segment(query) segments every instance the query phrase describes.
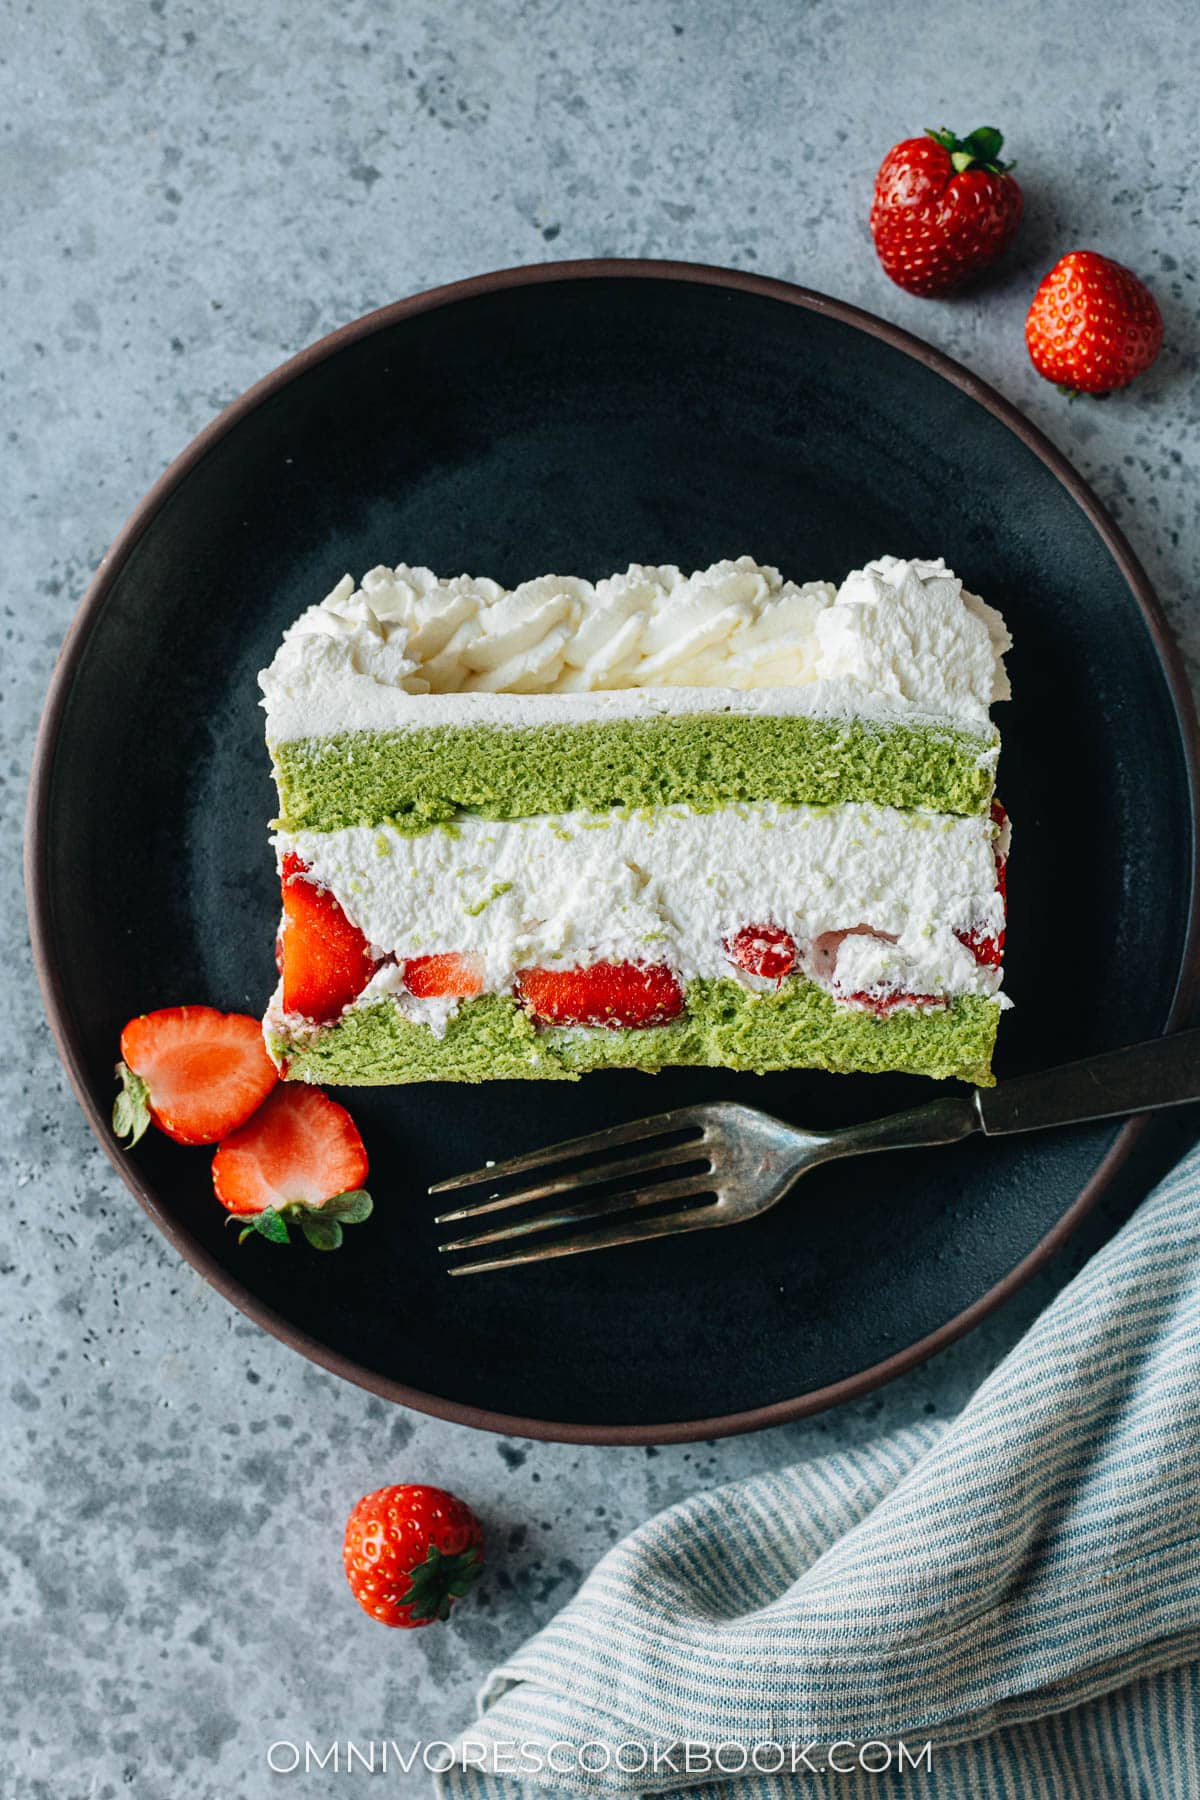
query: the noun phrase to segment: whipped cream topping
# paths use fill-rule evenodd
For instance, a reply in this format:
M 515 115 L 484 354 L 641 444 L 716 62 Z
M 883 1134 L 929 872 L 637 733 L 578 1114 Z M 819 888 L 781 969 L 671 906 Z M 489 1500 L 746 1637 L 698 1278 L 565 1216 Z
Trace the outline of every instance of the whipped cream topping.
M 720 710 L 942 720 L 987 737 L 991 702 L 1009 697 L 1002 656 L 1011 643 L 1000 615 L 968 592 L 944 563 L 884 557 L 849 576 L 838 591 L 824 580 L 795 584 L 745 555 L 685 577 L 677 567 L 636 565 L 597 583 L 546 574 L 508 591 L 492 581 L 465 575 L 443 580 L 425 568 L 378 566 L 355 587 L 350 575 L 288 630 L 272 664 L 259 676 L 273 743 L 346 731 L 470 723 L 515 725 Z
M 412 839 L 385 827 L 277 835 L 279 857 L 294 849 L 369 939 L 377 955 L 397 958 L 380 970 L 358 1004 L 390 992 L 409 1015 L 441 1030 L 453 1004 L 416 1001 L 405 993 L 400 965 L 410 956 L 470 951 L 483 959 L 486 991 L 506 991 L 522 966 L 568 967 L 601 960 L 667 962 L 681 978 L 734 976 L 753 988 L 771 985 L 741 972 L 729 959 L 724 942 L 746 925 L 779 925 L 796 939 L 800 971 L 838 996 L 901 991 L 934 998 L 998 992 L 1001 970 L 981 964 L 955 933 L 999 933 L 1004 909 L 996 890 L 995 829 L 986 817 L 901 811 L 856 803 L 826 808 L 743 805 L 705 813 L 680 806 L 653 812 L 574 813 L 501 823 L 470 818 Z

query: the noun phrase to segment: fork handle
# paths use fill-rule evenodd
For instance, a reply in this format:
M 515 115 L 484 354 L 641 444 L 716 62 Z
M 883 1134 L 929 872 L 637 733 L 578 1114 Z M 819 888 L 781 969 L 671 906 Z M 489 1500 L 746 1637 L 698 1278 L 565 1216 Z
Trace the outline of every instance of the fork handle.
M 991 1137 L 1130 1115 L 1200 1101 L 1200 1027 L 1191 1029 L 1011 1080 L 967 1096 L 944 1097 L 917 1108 L 831 1132 L 822 1147 L 820 1161 L 868 1152 L 957 1142 L 980 1130 Z
M 942 1097 L 918 1107 L 851 1126 L 833 1129 L 822 1142 L 817 1160 L 824 1162 L 846 1156 L 904 1148 L 934 1146 L 958 1141 L 982 1129 L 974 1094 Z
M 1001 1135 L 1152 1111 L 1200 1100 L 1200 1028 L 1194 1028 L 1005 1082 L 990 1090 L 977 1090 L 973 1102 L 986 1135 Z

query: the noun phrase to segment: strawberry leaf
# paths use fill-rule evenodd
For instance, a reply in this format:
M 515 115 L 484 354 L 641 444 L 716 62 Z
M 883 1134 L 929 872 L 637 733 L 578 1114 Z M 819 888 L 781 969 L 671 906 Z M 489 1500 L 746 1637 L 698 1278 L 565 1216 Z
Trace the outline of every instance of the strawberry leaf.
M 338 1249 L 343 1241 L 343 1229 L 337 1218 L 324 1218 L 320 1212 L 309 1210 L 298 1214 L 298 1222 L 307 1241 L 315 1250 L 328 1251 Z
M 958 174 L 971 169 L 981 169 L 994 174 L 1003 174 L 1015 167 L 1014 163 L 1003 163 L 998 160 L 1003 143 L 1003 134 L 996 127 L 979 127 L 961 139 L 946 127 L 940 129 L 926 128 L 926 135 L 943 147 L 950 155 L 953 167 Z
M 149 1089 L 144 1080 L 122 1062 L 117 1062 L 116 1073 L 123 1085 L 113 1104 L 112 1117 L 113 1130 L 119 1140 L 129 1139 L 124 1148 L 131 1149 L 138 1143 L 150 1124 Z
M 373 1209 L 372 1197 L 364 1190 L 349 1190 L 334 1196 L 317 1206 L 301 1202 L 290 1203 L 284 1210 L 285 1216 L 298 1224 L 309 1244 L 315 1249 L 323 1251 L 336 1250 L 343 1242 L 343 1225 L 360 1222 L 369 1217 Z
M 244 1243 L 247 1238 L 256 1234 L 261 1235 L 274 1243 L 289 1243 L 290 1239 L 286 1223 L 282 1216 L 273 1208 L 267 1207 L 259 1212 L 245 1219 L 243 1227 L 239 1234 L 239 1243 Z
M 371 1197 L 365 1190 L 350 1190 L 334 1196 L 323 1203 L 317 1211 L 322 1218 L 340 1220 L 346 1224 L 362 1222 L 371 1215 L 373 1208 Z
M 982 127 L 970 132 L 964 141 L 964 147 L 969 150 L 973 158 L 980 163 L 996 163 L 1003 144 L 1002 132 L 993 127 Z
M 465 1595 L 478 1577 L 482 1568 L 482 1552 L 477 1546 L 445 1556 L 436 1545 L 431 1544 L 426 1559 L 410 1571 L 410 1587 L 402 1597 L 402 1604 L 409 1608 L 413 1621 L 444 1620 L 449 1617 L 452 1601 Z

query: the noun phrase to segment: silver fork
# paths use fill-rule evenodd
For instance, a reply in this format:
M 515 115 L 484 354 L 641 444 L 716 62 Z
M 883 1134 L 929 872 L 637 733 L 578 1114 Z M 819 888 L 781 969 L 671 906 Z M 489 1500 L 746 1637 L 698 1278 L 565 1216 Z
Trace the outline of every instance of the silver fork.
M 510 1248 L 450 1266 L 451 1275 L 473 1274 L 685 1232 L 733 1224 L 763 1213 L 777 1203 L 801 1175 L 830 1160 L 859 1154 L 956 1142 L 977 1132 L 997 1136 L 1150 1111 L 1200 1099 L 1200 1027 L 962 1095 L 949 1096 L 876 1121 L 822 1132 L 793 1127 L 751 1107 L 727 1101 L 686 1107 L 562 1143 L 436 1183 L 428 1192 L 444 1195 L 486 1183 L 493 1189 L 486 1198 L 437 1216 L 438 1225 L 473 1221 L 569 1193 L 573 1199 L 510 1222 L 489 1225 L 438 1246 L 447 1255 L 504 1243 Z M 494 1186 L 518 1175 L 539 1177 L 502 1194 Z M 612 1215 L 612 1223 L 584 1232 L 576 1228 Z M 543 1241 L 539 1235 L 557 1229 L 566 1234 Z M 552 1172 L 561 1164 L 581 1165 Z

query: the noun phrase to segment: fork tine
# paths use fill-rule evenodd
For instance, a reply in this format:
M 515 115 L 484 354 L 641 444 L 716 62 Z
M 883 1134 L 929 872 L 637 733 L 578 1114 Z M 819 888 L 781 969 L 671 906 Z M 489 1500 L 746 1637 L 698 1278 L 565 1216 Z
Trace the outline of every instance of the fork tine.
M 704 1119 L 697 1116 L 703 1109 L 696 1107 L 688 1107 L 605 1129 L 598 1132 L 543 1148 L 480 1169 L 443 1180 L 430 1186 L 428 1193 L 438 1194 L 500 1179 L 567 1159 L 582 1156 L 624 1143 L 634 1142 L 693 1126 L 703 1127 Z
M 642 1173 L 700 1162 L 711 1168 L 711 1161 L 702 1139 L 693 1139 L 680 1145 L 668 1147 L 665 1151 L 650 1151 L 638 1156 L 595 1165 L 574 1173 L 557 1176 L 535 1186 L 524 1188 L 436 1216 L 435 1224 L 448 1224 L 552 1197 L 556 1194 L 586 1188 L 610 1180 L 623 1180 Z
M 619 1211 L 629 1211 L 650 1206 L 656 1201 L 696 1198 L 713 1191 L 705 1182 L 705 1175 L 693 1175 L 654 1186 L 628 1190 L 597 1198 L 586 1196 L 577 1203 L 527 1219 L 494 1227 L 438 1246 L 441 1252 L 449 1253 L 522 1237 L 558 1226 L 568 1226 Z
M 524 1264 L 642 1241 L 689 1230 L 710 1228 L 736 1222 L 737 1216 L 714 1204 L 647 1219 L 627 1219 L 586 1234 L 569 1236 L 549 1243 L 514 1247 L 489 1258 L 471 1261 L 451 1267 L 446 1272 L 454 1277 L 507 1269 Z

